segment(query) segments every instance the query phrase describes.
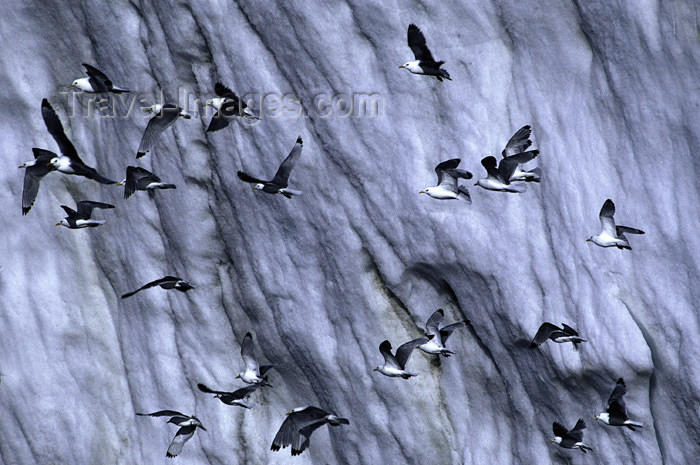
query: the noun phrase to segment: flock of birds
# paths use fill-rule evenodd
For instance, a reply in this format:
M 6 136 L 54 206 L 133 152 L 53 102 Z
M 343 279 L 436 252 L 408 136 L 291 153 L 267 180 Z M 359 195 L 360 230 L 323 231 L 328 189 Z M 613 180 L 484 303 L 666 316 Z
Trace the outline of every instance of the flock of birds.
M 158 176 L 141 167 L 127 166 L 125 179 L 119 183 L 107 178 L 83 162 L 65 132 L 59 118 L 47 99 L 43 99 L 41 107 L 43 119 L 47 129 L 59 147 L 60 155 L 44 149 L 33 148 L 34 159 L 19 167 L 26 168 L 22 198 L 22 212 L 25 216 L 35 203 L 41 179 L 53 171 L 84 177 L 102 184 L 125 185 L 124 198 L 127 199 L 137 191 L 147 191 L 152 198 L 156 189 L 175 189 L 175 185 L 162 182 Z M 524 126 L 513 135 L 503 150 L 500 162 L 492 155 L 480 160 L 488 176 L 477 181 L 476 185 L 488 190 L 515 193 L 525 192 L 524 183 L 541 182 L 541 168 L 526 170 L 521 166 L 535 159 L 540 150 L 530 150 L 531 126 Z M 390 340 L 385 340 L 378 346 L 385 363 L 374 370 L 386 376 L 407 379 L 417 375 L 406 367 L 415 348 L 432 355 L 447 357 L 453 354 L 445 345 L 452 332 L 469 325 L 468 319 L 441 327 L 445 314 L 440 308 L 432 314 L 426 323 L 424 336 L 400 345 L 394 354 Z M 291 445 L 291 455 L 299 455 L 308 447 L 311 434 L 322 425 L 348 425 L 350 421 L 318 407 L 308 406 L 294 409 L 288 413 L 271 445 L 273 452 Z M 241 343 L 241 354 L 245 368 L 236 378 L 248 385 L 231 392 L 215 390 L 199 382 L 198 387 L 204 393 L 212 394 L 224 404 L 249 408 L 246 399 L 260 388 L 270 386 L 267 375 L 273 365 L 259 365 L 254 353 L 253 336 L 249 331 Z M 437 185 L 419 191 L 439 200 L 462 199 L 471 203 L 470 193 L 458 180 L 472 178 L 472 173 L 458 168 L 461 159 L 455 158 L 436 165 Z M 258 118 L 235 93 L 221 83 L 215 83 L 216 96 L 205 104 L 217 110 L 206 131 L 211 132 L 223 129 L 235 118 Z M 288 188 L 289 177 L 303 149 L 302 137 L 298 137 L 291 151 L 269 182 L 240 171 L 236 174 L 241 180 L 266 193 L 283 195 L 289 198 L 302 192 Z M 427 47 L 425 37 L 417 26 L 410 24 L 408 28 L 408 43 L 416 59 L 399 66 L 415 74 L 434 76 L 440 81 L 451 80 L 449 73 L 441 68 L 445 61 L 436 61 Z M 153 149 L 161 134 L 180 117 L 191 117 L 175 104 L 154 105 L 148 109 L 156 115 L 149 120 L 136 154 L 137 160 Z M 600 212 L 601 233 L 586 240 L 602 247 L 631 248 L 625 234 L 644 234 L 642 230 L 614 224 L 615 205 L 607 198 Z M 136 413 L 141 416 L 166 417 L 179 428 L 167 451 L 167 457 L 176 457 L 198 428 L 205 429 L 199 418 L 171 410 L 162 410 L 151 413 Z M 643 425 L 629 418 L 624 400 L 626 385 L 621 377 L 608 400 L 607 410 L 594 418 L 612 426 L 625 426 L 632 430 Z M 61 206 L 68 216 L 56 224 L 73 229 L 96 227 L 106 222 L 90 218 L 94 209 L 115 209 L 114 205 L 96 201 L 84 200 L 78 202 L 75 210 L 65 205 Z M 561 328 L 545 321 L 540 327 L 529 346 L 534 349 L 549 339 L 557 343 L 571 342 L 575 346 L 586 341 L 571 327 L 563 323 Z M 114 86 L 106 74 L 84 63 L 88 77 L 75 80 L 71 86 L 90 93 L 122 93 L 130 90 Z M 592 449 L 583 442 L 584 420 L 580 419 L 570 431 L 557 422 L 553 423 L 554 438 L 550 442 L 565 448 L 577 448 L 584 452 Z M 143 290 L 156 287 L 187 292 L 195 287 L 178 277 L 165 276 L 122 295 L 123 300 Z

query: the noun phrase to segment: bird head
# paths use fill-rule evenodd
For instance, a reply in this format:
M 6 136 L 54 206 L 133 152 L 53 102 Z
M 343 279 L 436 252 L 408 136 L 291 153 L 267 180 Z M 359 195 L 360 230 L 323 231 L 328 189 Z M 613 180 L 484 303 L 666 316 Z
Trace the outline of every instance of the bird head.
M 556 437 L 555 437 L 549 441 L 550 445 L 552 443 L 560 444 L 562 440 L 562 438 L 558 436 Z
M 48 163 L 48 165 L 52 165 L 55 166 L 59 165 L 59 157 L 52 157 Z
M 601 413 L 594 417 L 594 420 L 599 420 L 605 422 L 603 423 L 608 423 L 609 421 L 609 414 L 607 413 Z
M 407 69 L 410 71 L 415 71 L 419 70 L 419 68 L 418 61 L 410 61 L 405 63 L 398 68 L 403 69 Z
M 258 183 L 252 187 L 253 190 L 257 190 L 260 189 L 260 190 L 264 188 L 264 185 L 262 183 Z

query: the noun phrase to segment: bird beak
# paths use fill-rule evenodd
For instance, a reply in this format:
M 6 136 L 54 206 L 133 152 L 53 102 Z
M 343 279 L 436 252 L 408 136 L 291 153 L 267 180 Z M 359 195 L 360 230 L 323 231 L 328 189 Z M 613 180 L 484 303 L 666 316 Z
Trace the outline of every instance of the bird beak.
M 421 194 L 427 193 L 423 190 L 418 193 Z
M 61 225 L 60 221 L 59 223 L 56 223 L 55 226 L 60 226 Z
M 592 419 L 597 420 L 600 418 L 597 416 L 596 416 Z
M 240 375 L 238 375 L 234 378 L 236 379 L 240 379 L 241 378 Z
M 287 412 L 286 414 L 287 416 L 291 414 L 293 412 Z
M 374 368 L 373 372 L 374 371 L 378 371 L 378 368 Z
M 399 66 L 399 69 L 401 69 L 405 67 L 406 66 L 403 65 Z
M 589 239 L 586 239 L 586 242 L 590 242 L 591 241 L 590 237 Z
M 76 86 L 73 84 L 71 84 L 66 87 L 68 88 L 72 88 Z
M 552 440 L 549 440 L 549 442 L 550 444 L 554 442 L 553 438 Z
M 124 182 L 120 182 L 116 183 L 116 186 L 120 186 L 124 185 Z
M 25 165 L 21 165 L 17 168 L 21 169 L 25 167 Z

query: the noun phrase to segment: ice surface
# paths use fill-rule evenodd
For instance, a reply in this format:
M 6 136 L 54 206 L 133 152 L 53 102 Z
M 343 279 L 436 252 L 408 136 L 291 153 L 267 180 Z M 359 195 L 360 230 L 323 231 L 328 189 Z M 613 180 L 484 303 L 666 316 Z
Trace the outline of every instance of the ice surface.
M 133 413 L 167 408 L 197 414 L 209 431 L 198 431 L 177 460 L 187 464 L 290 464 L 289 449 L 275 454 L 268 449 L 285 413 L 296 406 L 318 405 L 350 419 L 350 426 L 319 429 L 297 464 L 406 464 L 695 463 L 700 455 L 698 341 L 700 191 L 697 179 L 700 144 L 700 46 L 697 3 L 690 1 L 587 1 L 273 2 L 185 1 L 0 2 L 0 99 L 2 135 L 0 277 L 0 464 L 165 464 L 165 451 L 177 428 Z M 114 118 L 87 116 L 88 103 L 74 108 L 64 86 L 83 75 L 82 62 L 98 66 L 118 85 L 152 95 L 160 87 L 171 101 L 186 92 L 208 99 L 218 79 L 242 95 L 296 96 L 309 117 L 265 116 L 255 125 L 235 122 L 223 131 L 205 134 L 209 116 L 177 121 L 140 164 L 179 188 L 158 193 L 152 202 L 142 191 L 125 202 L 122 189 L 55 173 L 44 178 L 34 209 L 21 217 L 22 171 L 14 168 L 31 157 L 31 147 L 58 150 L 41 119 L 40 100 L 48 96 L 82 158 L 106 176 L 120 179 L 134 157 L 147 120 L 138 110 Z M 481 157 L 499 154 L 510 135 L 524 124 L 532 124 L 544 180 L 521 195 L 490 192 L 469 185 L 474 204 L 434 200 L 417 192 L 435 182 L 433 168 L 440 161 L 461 156 L 463 167 L 482 177 Z M 395 346 L 419 335 L 429 315 L 441 306 L 448 322 L 468 317 L 473 325 L 452 335 L 448 345 L 457 355 L 442 361 L 416 352 L 408 366 L 421 375 L 406 382 L 370 371 L 382 362 L 377 345 L 386 338 Z M 248 330 L 275 370 L 270 376 L 274 388 L 256 392 L 254 409 L 231 408 L 197 390 L 196 383 L 233 390 L 242 364 L 238 345 Z M 300 134 L 306 144 L 289 186 L 305 193 L 291 200 L 254 191 L 234 177 L 239 168 L 262 177 L 271 176 Z M 435 58 L 444 60 L 454 81 L 442 83 L 397 68 L 411 57 L 405 30 L 412 21 L 422 29 Z M 616 222 L 645 230 L 647 235 L 630 237 L 633 251 L 598 248 L 584 240 L 599 231 L 598 212 L 606 197 L 616 201 Z M 383 116 L 323 117 L 312 109 L 316 95 L 377 94 L 383 103 Z M 105 225 L 93 230 L 71 231 L 53 226 L 63 215 L 60 205 L 86 199 L 116 204 Z M 626 378 L 630 415 L 646 425 L 636 433 L 593 422 L 619 377 Z M 524 348 L 543 320 L 570 324 L 590 340 L 578 350 L 549 342 L 534 352 Z M 580 416 L 588 422 L 584 440 L 595 449 L 587 455 L 548 445 L 553 420 L 571 427 Z M 155 288 L 123 301 L 118 296 L 166 273 L 181 276 L 198 287 L 186 294 Z

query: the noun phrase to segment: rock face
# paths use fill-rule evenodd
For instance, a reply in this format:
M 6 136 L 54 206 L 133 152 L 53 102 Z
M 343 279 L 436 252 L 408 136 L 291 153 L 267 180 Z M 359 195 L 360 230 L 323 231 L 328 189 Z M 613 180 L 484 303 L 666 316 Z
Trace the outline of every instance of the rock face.
M 298 464 L 692 463 L 700 456 L 698 342 L 700 191 L 697 180 L 700 133 L 698 10 L 694 2 L 521 1 L 473 2 L 295 2 L 162 1 L 154 2 L 65 1 L 0 3 L 2 134 L 0 281 L 0 464 L 161 463 L 176 427 L 134 416 L 138 412 L 172 409 L 199 416 L 206 428 L 186 444 L 180 458 L 188 463 L 289 463 L 289 450 L 270 452 L 271 441 L 289 409 L 317 404 L 351 420 L 349 427 L 318 429 Z M 127 165 L 142 165 L 178 187 L 149 199 L 143 191 L 124 201 L 122 189 L 52 172 L 44 179 L 32 212 L 21 217 L 22 172 L 13 168 L 31 157 L 31 147 L 59 150 L 41 120 L 40 101 L 49 98 L 83 159 L 107 177 L 121 179 Z M 462 167 L 482 177 L 481 157 L 499 154 L 512 132 L 531 123 L 544 179 L 522 195 L 490 192 L 469 185 L 473 202 L 439 201 L 417 193 L 434 182 L 434 165 L 449 158 L 462 157 Z M 146 158 L 134 160 L 147 120 L 139 109 L 161 88 L 168 100 L 211 99 L 216 80 L 255 100 L 261 122 L 234 122 L 222 131 L 205 134 L 211 113 L 176 121 Z M 377 345 L 386 338 L 395 346 L 421 335 L 427 317 L 444 307 L 447 322 L 470 318 L 470 328 L 455 332 L 447 345 L 457 354 L 441 361 L 417 351 L 408 364 L 421 375 L 408 381 L 383 377 L 371 370 L 382 362 Z M 228 391 L 240 386 L 240 342 L 249 330 L 265 360 L 275 364 L 268 388 L 253 394 L 251 410 L 230 407 L 197 390 L 197 382 Z M 301 134 L 305 147 L 289 186 L 305 193 L 290 200 L 252 190 L 234 176 L 241 169 L 264 178 L 271 176 Z M 406 27 L 413 21 L 422 29 L 435 58 L 445 60 L 452 82 L 411 74 L 397 67 L 413 57 L 406 43 Z M 641 228 L 647 235 L 630 237 L 633 251 L 598 248 L 584 240 L 599 231 L 598 212 L 606 197 L 616 201 L 618 223 Z M 82 62 L 98 66 L 118 85 L 134 90 L 95 109 L 88 96 L 70 97 L 64 86 L 83 75 Z M 94 230 L 72 231 L 52 226 L 63 216 L 59 205 L 86 199 L 116 204 L 105 225 Z M 626 378 L 629 415 L 645 424 L 637 433 L 593 422 L 620 376 Z M 587 340 L 578 352 L 569 344 L 548 343 L 533 351 L 525 348 L 542 321 L 572 324 Z M 595 451 L 587 456 L 548 445 L 553 420 L 571 428 L 579 416 L 589 422 L 584 439 Z M 186 294 L 154 288 L 123 301 L 118 296 L 170 273 L 197 286 Z M 338 97 L 356 104 L 372 94 L 378 114 L 355 107 L 350 113 Z

